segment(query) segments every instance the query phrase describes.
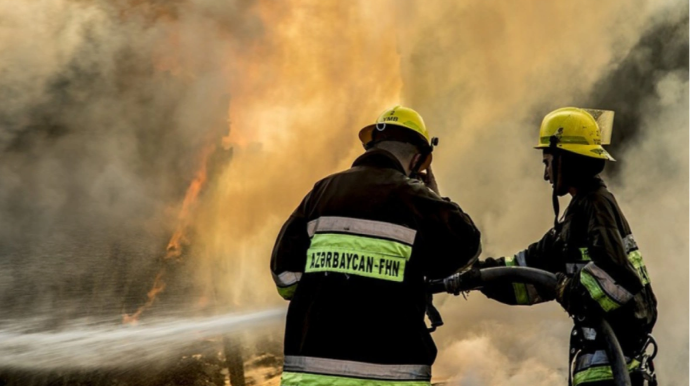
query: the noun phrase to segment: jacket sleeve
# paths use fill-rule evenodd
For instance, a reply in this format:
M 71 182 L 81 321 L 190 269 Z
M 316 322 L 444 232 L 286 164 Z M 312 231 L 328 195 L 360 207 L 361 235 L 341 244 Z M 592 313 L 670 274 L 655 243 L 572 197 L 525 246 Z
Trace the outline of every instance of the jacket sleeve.
M 469 215 L 462 210 L 459 205 L 446 198 L 442 198 L 421 184 L 421 191 L 417 191 L 414 204 L 417 211 L 422 219 L 420 229 L 422 235 L 420 248 L 424 251 L 425 275 L 430 279 L 438 279 L 446 277 L 474 263 L 481 252 L 481 235 Z
M 311 195 L 311 191 L 291 215 L 282 227 L 278 236 L 272 253 L 270 266 L 273 279 L 277 287 L 278 292 L 285 300 L 291 300 L 296 290 L 303 273 L 306 262 L 306 257 L 310 242 L 307 229 L 306 210 Z
M 552 229 L 539 241 L 530 245 L 527 249 L 521 251 L 512 256 L 496 258 L 488 258 L 483 261 L 477 263 L 479 269 L 495 267 L 513 266 L 530 267 L 555 272 L 556 267 L 549 264 L 554 260 L 547 257 L 551 255 L 557 243 L 555 233 Z M 519 283 L 495 283 L 481 288 L 482 293 L 488 297 L 503 303 L 511 305 L 531 305 L 553 300 L 554 296 L 550 291 L 531 284 Z
M 615 310 L 631 301 L 642 288 L 642 281 L 626 254 L 625 245 L 619 230 L 617 219 L 618 215 L 614 204 L 600 197 L 595 197 L 586 204 L 588 219 L 587 250 L 584 254 L 592 260 L 584 266 L 580 272 L 569 281 L 563 295 L 563 305 L 570 314 L 588 313 L 594 310 L 607 313 Z

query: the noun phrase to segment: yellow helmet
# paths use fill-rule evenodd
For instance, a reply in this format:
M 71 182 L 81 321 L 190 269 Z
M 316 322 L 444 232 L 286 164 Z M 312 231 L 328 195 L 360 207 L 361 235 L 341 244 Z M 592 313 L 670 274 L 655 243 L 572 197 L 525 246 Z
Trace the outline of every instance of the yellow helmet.
M 593 115 L 588 110 L 572 107 L 565 107 L 553 111 L 546 115 L 541 123 L 539 139 L 536 149 L 544 149 L 550 147 L 551 137 L 555 136 L 557 140 L 556 146 L 560 149 L 573 153 L 588 157 L 616 161 L 602 146 L 602 129 Z M 602 112 L 602 110 L 590 110 L 593 112 Z
M 422 136 L 428 145 L 431 145 L 431 140 L 421 115 L 412 109 L 398 105 L 383 112 L 378 118 L 375 123 L 364 127 L 359 133 L 359 137 L 363 145 L 365 146 L 372 141 L 372 134 L 375 129 L 382 131 L 388 125 L 398 126 L 415 132 Z
M 406 129 L 418 134 L 420 140 L 427 144 L 429 150 L 425 159 L 419 167 L 418 171 L 425 170 L 431 164 L 432 158 L 431 152 L 434 146 L 438 141 L 436 138 L 432 139 L 427 130 L 423 119 L 420 114 L 412 109 L 398 105 L 394 107 L 386 110 L 377 118 L 376 123 L 367 126 L 360 130 L 359 135 L 362 145 L 366 148 L 369 143 L 373 141 L 373 134 L 374 130 L 383 131 L 388 126 L 394 126 Z

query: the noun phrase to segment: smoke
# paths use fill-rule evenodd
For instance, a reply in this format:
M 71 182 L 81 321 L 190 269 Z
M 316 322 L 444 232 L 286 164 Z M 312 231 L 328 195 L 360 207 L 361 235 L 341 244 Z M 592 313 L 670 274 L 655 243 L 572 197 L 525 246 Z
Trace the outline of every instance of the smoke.
M 266 35 L 244 53 L 235 64 L 242 77 L 232 84 L 233 98 L 230 108 L 230 140 L 236 151 L 233 164 L 224 175 L 200 220 L 211 232 L 200 235 L 208 265 L 220 261 L 218 291 L 236 307 L 278 301 L 270 275 L 266 275 L 267 261 L 278 229 L 317 180 L 332 172 L 346 168 L 360 151 L 353 128 L 363 127 L 372 119 L 362 112 L 377 112 L 398 101 L 401 88 L 399 58 L 395 48 L 394 19 L 378 20 L 375 16 L 385 11 L 385 4 L 373 5 L 365 2 L 324 4 L 315 1 L 296 6 L 262 8 L 262 17 L 266 25 Z
M 152 279 L 157 257 L 162 256 L 186 187 L 201 162 L 200 151 L 211 140 L 218 142 L 227 132 L 227 98 L 229 77 L 224 65 L 237 43 L 251 44 L 253 37 L 261 34 L 260 22 L 253 16 L 250 2 L 238 2 L 216 13 L 213 2 L 182 2 L 166 6 L 143 3 L 55 1 L 49 4 L 27 2 L 2 5 L 3 24 L 0 39 L 4 55 L 0 88 L 6 102 L 0 109 L 0 178 L 3 182 L 0 192 L 0 252 L 3 256 L 2 304 L 7 315 L 44 313 L 63 316 L 119 312 L 137 302 Z M 186 29 L 196 31 L 190 42 L 184 33 Z
M 564 106 L 606 108 L 618 111 L 611 152 L 620 159 L 611 185 L 639 241 L 652 275 L 659 278 L 653 284 L 660 301 L 660 319 L 655 330 L 662 349 L 657 361 L 661 380 L 672 383 L 687 383 L 687 297 L 673 295 L 672 288 L 687 288 L 687 156 L 687 43 L 687 5 L 673 3 L 662 6 L 640 2 L 634 7 L 620 3 L 581 3 L 497 4 L 467 1 L 461 5 L 440 4 L 414 8 L 422 24 L 401 32 L 405 101 L 419 110 L 442 141 L 434 158 L 442 192 L 457 200 L 473 217 L 483 233 L 485 256 L 511 255 L 543 236 L 552 222 L 549 187 L 542 180 L 541 154 L 532 150 L 541 118 L 549 111 Z M 468 301 L 440 298 L 447 325 L 435 337 L 441 349 L 435 375 L 454 384 L 564 384 L 567 374 L 569 320 L 556 304 L 508 308 L 474 293 Z
M 0 219 L 0 302 L 7 317 L 45 315 L 47 328 L 76 317 L 128 313 L 145 301 L 177 219 L 187 187 L 201 166 L 205 147 L 232 148 L 232 159 L 219 159 L 192 210 L 184 253 L 169 271 L 166 288 L 150 313 L 204 313 L 279 305 L 268 270 L 268 258 L 278 229 L 316 180 L 344 168 L 362 151 L 355 133 L 387 107 L 403 102 L 421 112 L 432 133 L 442 138 L 433 163 L 443 194 L 453 198 L 471 215 L 483 233 L 485 256 L 509 255 L 539 239 L 551 224 L 550 189 L 541 179 L 541 155 L 531 149 L 541 117 L 554 108 L 569 105 L 617 110 L 612 153 L 619 160 L 609 182 L 640 243 L 661 308 L 656 330 L 662 349 L 658 363 L 663 382 L 687 382 L 688 349 L 677 336 L 687 338 L 687 296 L 677 294 L 677 287 L 687 288 L 687 90 L 687 5 L 674 2 L 531 2 L 435 1 L 365 2 L 180 0 L 173 2 L 140 1 L 88 2 L 57 0 L 50 2 L 0 2 L 0 74 Z M 555 303 L 526 308 L 507 307 L 473 293 L 467 302 L 456 298 L 439 298 L 447 325 L 434 334 L 440 351 L 434 377 L 454 383 L 492 385 L 509 383 L 542 385 L 564 382 L 567 370 L 567 337 L 571 322 Z
M 626 73 L 634 67 L 638 76 L 630 76 L 631 81 L 650 91 L 643 95 L 632 93 L 628 107 L 639 113 L 618 129 L 623 133 L 622 160 L 613 189 L 625 200 L 626 212 L 646 257 L 659 303 L 659 321 L 654 333 L 661 345 L 659 360 L 664 382 L 674 385 L 686 384 L 685 368 L 690 350 L 687 343 L 690 339 L 690 330 L 682 297 L 690 288 L 684 275 L 686 263 L 684 257 L 689 246 L 685 236 L 688 230 L 684 214 L 688 208 L 683 192 L 687 192 L 690 173 L 690 159 L 683 145 L 689 138 L 690 116 L 687 107 L 690 102 L 690 6 L 662 9 L 655 25 L 647 31 L 627 57 L 616 70 L 616 74 Z
M 405 31 L 403 40 L 408 42 L 407 55 L 403 54 L 403 68 L 407 67 L 405 85 L 406 102 L 419 110 L 442 139 L 434 160 L 442 192 L 456 200 L 473 218 L 482 231 L 485 256 L 500 256 L 514 253 L 540 238 L 549 229 L 553 216 L 550 209 L 550 189 L 542 180 L 541 154 L 531 149 L 536 141 L 535 133 L 542 115 L 554 108 L 571 104 L 572 95 L 587 92 L 617 54 L 612 48 L 614 42 L 626 48 L 634 44 L 635 35 L 606 34 L 607 25 L 616 24 L 617 18 L 628 19 L 631 32 L 640 27 L 642 16 L 620 5 L 604 4 L 595 12 L 577 12 L 587 6 L 579 3 L 495 4 L 471 2 L 451 7 L 437 2 L 431 9 L 418 7 L 421 17 L 426 19 L 419 29 Z M 509 308 L 473 293 L 468 301 L 439 298 L 447 325 L 435 337 L 440 350 L 435 376 L 457 383 L 497 385 L 507 383 L 544 385 L 565 382 L 567 375 L 567 339 L 570 323 L 565 314 L 552 304 L 529 308 Z M 485 355 L 487 360 L 464 364 L 465 358 Z M 516 383 L 526 374 L 540 375 L 528 383 Z M 495 365 L 510 362 L 510 366 Z

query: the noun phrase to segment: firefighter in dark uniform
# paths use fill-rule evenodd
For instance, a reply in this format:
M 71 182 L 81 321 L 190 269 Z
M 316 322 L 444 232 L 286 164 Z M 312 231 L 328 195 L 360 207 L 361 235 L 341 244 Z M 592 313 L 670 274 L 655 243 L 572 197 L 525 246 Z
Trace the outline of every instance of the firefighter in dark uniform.
M 490 258 L 477 264 L 481 268 L 500 266 L 520 266 L 537 268 L 558 274 L 559 284 L 555 293 L 521 283 L 493 284 L 482 289 L 484 294 L 501 302 L 514 305 L 530 305 L 554 299 L 558 301 L 574 320 L 570 349 L 570 380 L 572 385 L 600 386 L 613 384 L 613 375 L 605 351 L 605 344 L 595 328 L 586 321 L 603 316 L 612 327 L 623 349 L 633 385 L 654 385 L 653 364 L 644 352 L 657 317 L 656 300 L 645 264 L 630 227 L 615 198 L 598 175 L 603 169 L 606 161 L 615 161 L 601 145 L 601 131 L 595 116 L 602 110 L 585 110 L 577 108 L 561 108 L 546 115 L 541 125 L 539 142 L 536 148 L 543 150 L 544 178 L 552 184 L 556 220 L 553 228 L 539 241 L 510 257 Z M 572 199 L 562 218 L 558 222 L 558 196 L 570 194 Z
M 284 347 L 285 358 L 282 385 L 358 385 L 419 386 L 430 384 L 431 370 L 437 351 L 424 320 L 427 303 L 425 280 L 444 277 L 476 262 L 480 249 L 480 234 L 467 214 L 454 202 L 440 196 L 430 168 L 432 143 L 421 116 L 412 109 L 397 106 L 384 112 L 375 123 L 361 130 L 360 138 L 367 151 L 355 160 L 351 168 L 327 177 L 316 183 L 281 229 L 272 254 L 271 269 L 279 294 L 290 301 L 286 324 Z

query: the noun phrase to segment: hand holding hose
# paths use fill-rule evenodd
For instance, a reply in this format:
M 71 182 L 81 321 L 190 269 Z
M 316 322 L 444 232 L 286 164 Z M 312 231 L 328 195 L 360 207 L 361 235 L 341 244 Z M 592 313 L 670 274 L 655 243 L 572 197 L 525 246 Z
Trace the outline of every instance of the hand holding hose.
M 471 290 L 493 282 L 521 282 L 541 286 L 552 289 L 558 298 L 559 288 L 561 293 L 561 301 L 563 301 L 562 293 L 568 280 L 564 280 L 565 275 L 558 275 L 542 270 L 525 267 L 498 267 L 478 269 L 476 267 L 462 273 L 457 273 L 444 279 L 430 281 L 428 285 L 428 291 L 432 293 L 448 292 L 456 295 L 461 292 Z M 615 386 L 630 386 L 631 382 L 623 352 L 613 330 L 604 318 L 600 317 L 592 322 L 599 324 L 597 329 L 602 335 L 606 344 L 605 350 L 610 362 Z

